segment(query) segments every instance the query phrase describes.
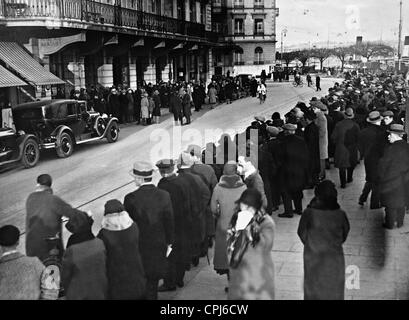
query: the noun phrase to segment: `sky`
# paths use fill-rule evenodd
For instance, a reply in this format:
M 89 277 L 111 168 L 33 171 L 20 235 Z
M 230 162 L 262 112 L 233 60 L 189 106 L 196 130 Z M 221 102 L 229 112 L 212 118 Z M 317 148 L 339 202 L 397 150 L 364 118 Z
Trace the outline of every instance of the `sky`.
M 287 46 L 294 46 L 301 43 L 327 43 L 329 39 L 330 47 L 350 42 L 355 43 L 357 36 L 362 36 L 364 41 L 395 40 L 397 45 L 398 40 L 399 18 L 399 0 L 280 0 L 276 0 L 277 7 L 279 8 L 280 14 L 277 20 L 277 48 L 281 48 L 281 34 L 283 29 L 288 30 L 284 39 L 284 51 Z M 402 42 L 405 36 L 409 36 L 409 0 L 403 0 L 403 17 Z

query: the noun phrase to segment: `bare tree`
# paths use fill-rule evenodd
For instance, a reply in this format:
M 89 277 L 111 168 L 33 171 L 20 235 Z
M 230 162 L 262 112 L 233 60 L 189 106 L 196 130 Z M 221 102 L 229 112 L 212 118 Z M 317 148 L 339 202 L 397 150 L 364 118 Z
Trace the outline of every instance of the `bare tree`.
M 287 68 L 288 66 L 293 60 L 297 59 L 297 53 L 293 51 L 289 52 L 284 52 L 282 58 L 285 61 Z
M 299 50 L 301 51 L 296 51 L 295 54 L 296 58 L 302 63 L 302 67 L 305 68 L 305 65 L 308 60 L 311 56 L 311 51 L 309 50 Z
M 312 49 L 310 56 L 313 57 L 318 58 L 320 62 L 320 71 L 324 70 L 323 69 L 323 65 L 324 61 L 332 55 L 333 55 L 333 50 L 326 48 L 318 48 L 313 50 Z
M 348 56 L 352 55 L 353 51 L 353 49 L 350 45 L 349 47 L 340 47 L 336 48 L 333 50 L 333 54 L 340 60 L 341 64 L 341 72 L 343 72 L 345 63 Z
M 393 48 L 387 45 L 381 43 L 365 42 L 356 47 L 356 53 L 368 59 L 368 61 L 371 57 L 379 55 L 386 56 L 394 52 Z

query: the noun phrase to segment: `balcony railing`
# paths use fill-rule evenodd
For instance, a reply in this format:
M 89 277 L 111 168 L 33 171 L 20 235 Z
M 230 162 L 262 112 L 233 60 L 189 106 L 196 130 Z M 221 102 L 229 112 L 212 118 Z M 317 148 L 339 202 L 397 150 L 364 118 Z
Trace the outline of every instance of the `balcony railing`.
M 205 27 L 203 24 L 195 23 L 145 12 L 139 10 L 124 8 L 120 6 L 107 4 L 88 0 L 0 0 L 0 18 L 11 19 L 20 19 L 52 18 L 70 21 L 79 21 L 91 23 L 99 25 L 112 25 L 118 27 L 135 28 L 147 31 L 166 33 L 205 38 Z

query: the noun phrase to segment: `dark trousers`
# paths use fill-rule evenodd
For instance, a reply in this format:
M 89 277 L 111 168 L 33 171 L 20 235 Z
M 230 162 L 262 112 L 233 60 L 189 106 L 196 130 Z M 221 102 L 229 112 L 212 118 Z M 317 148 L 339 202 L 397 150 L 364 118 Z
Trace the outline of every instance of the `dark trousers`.
M 281 203 L 281 188 L 279 182 L 278 183 L 279 179 L 278 177 L 273 177 L 271 180 L 270 184 L 272 203 L 273 207 L 278 207 Z
M 370 192 L 371 194 L 370 205 L 370 209 L 377 209 L 381 208 L 379 191 L 376 183 L 366 181 L 361 194 L 359 198 L 359 202 L 361 203 L 365 203 L 368 198 Z
M 303 209 L 302 208 L 302 203 L 303 193 L 301 189 L 301 191 L 289 192 L 285 190 L 282 193 L 283 202 L 284 208 L 284 212 L 288 214 L 293 214 L 295 210 L 296 213 L 301 213 Z M 294 201 L 294 211 L 292 204 Z
M 151 278 L 147 277 L 146 288 L 146 295 L 145 293 L 146 300 L 157 300 L 158 298 L 158 289 L 159 279 L 155 278 Z
M 404 218 L 405 214 L 405 209 L 404 207 L 400 208 L 392 208 L 386 207 L 385 210 L 385 226 L 390 229 L 394 228 L 396 222 L 398 228 L 402 227 L 403 225 Z
M 271 187 L 271 182 L 269 178 L 267 177 L 262 177 L 262 178 L 264 182 L 264 188 L 267 200 L 267 206 L 266 210 L 268 214 L 272 214 L 273 202 Z
M 347 182 L 352 182 L 353 178 L 353 175 L 354 167 L 349 167 L 351 168 L 339 168 L 339 174 L 341 186 L 345 186 Z
M 174 121 L 181 121 L 182 123 L 183 117 L 183 116 L 181 112 L 177 113 L 179 112 L 175 112 L 173 113 L 174 117 Z
M 170 288 L 175 288 L 177 283 L 178 284 L 183 283 L 183 281 L 185 273 L 185 261 L 182 260 L 181 256 L 182 256 L 178 248 L 174 248 L 168 258 L 168 265 L 165 277 L 164 278 L 164 286 Z

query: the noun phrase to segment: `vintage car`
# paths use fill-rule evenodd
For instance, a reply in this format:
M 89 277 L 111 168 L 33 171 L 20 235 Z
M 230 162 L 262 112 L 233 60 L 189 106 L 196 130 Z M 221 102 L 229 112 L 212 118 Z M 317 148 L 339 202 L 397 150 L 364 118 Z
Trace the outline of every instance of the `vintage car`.
M 35 136 L 38 142 L 39 149 L 55 149 L 58 156 L 62 158 L 70 156 L 73 152 L 74 146 L 88 142 L 99 140 L 106 138 L 111 143 L 116 142 L 119 137 L 119 127 L 117 118 L 99 114 L 89 107 L 85 101 L 59 99 L 55 100 L 46 100 L 27 103 L 16 106 L 12 111 L 13 119 L 17 132 L 23 132 Z
M 34 167 L 37 163 L 39 159 L 40 154 L 38 142 L 37 137 L 31 134 L 16 133 L 13 129 L 5 128 L 0 128 L 0 168 L 16 163 L 21 161 L 23 165 L 27 168 Z

